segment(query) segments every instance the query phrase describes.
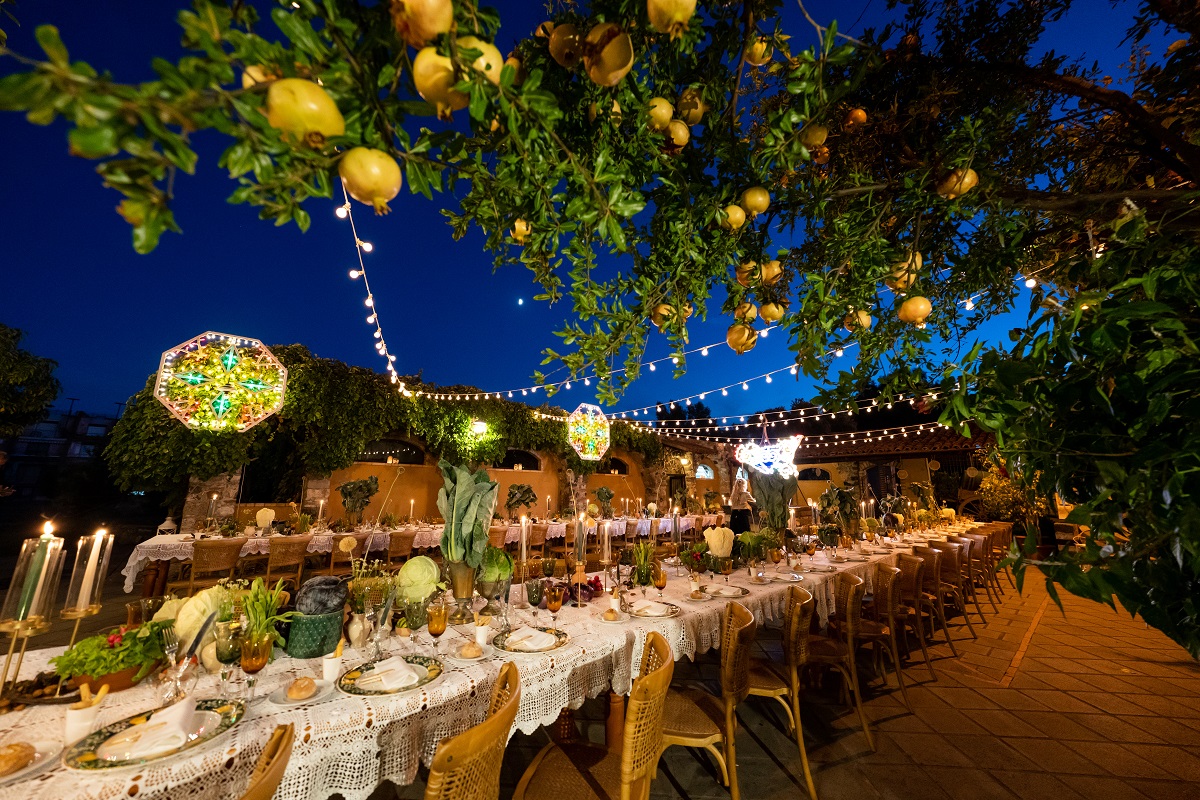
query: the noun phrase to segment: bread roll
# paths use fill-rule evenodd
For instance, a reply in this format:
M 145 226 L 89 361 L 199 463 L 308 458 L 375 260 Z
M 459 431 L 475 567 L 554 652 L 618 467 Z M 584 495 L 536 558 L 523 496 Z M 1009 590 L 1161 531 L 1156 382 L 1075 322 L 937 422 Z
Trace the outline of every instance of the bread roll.
M 602 615 L 605 620 L 614 621 L 620 618 L 619 612 L 609 607 Z
M 477 658 L 483 655 L 482 647 L 474 641 L 470 641 L 463 645 L 459 654 L 461 658 Z
M 0 776 L 7 776 L 31 764 L 36 756 L 36 749 L 31 745 L 24 742 L 15 742 L 0 747 Z
M 295 679 L 288 687 L 286 693 L 288 698 L 292 700 L 304 700 L 313 696 L 317 690 L 317 685 L 312 678 L 306 676 Z

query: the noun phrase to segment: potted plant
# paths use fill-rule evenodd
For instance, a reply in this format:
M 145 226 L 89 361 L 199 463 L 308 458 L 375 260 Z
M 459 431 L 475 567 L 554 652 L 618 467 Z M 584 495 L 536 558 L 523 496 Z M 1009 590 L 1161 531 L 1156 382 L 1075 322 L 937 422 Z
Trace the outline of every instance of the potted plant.
M 507 590 L 510 585 L 513 572 L 513 559 L 505 550 L 489 545 L 485 550 L 478 575 L 477 585 L 480 594 L 488 600 L 487 606 L 479 612 L 494 615 L 504 613 L 504 607 L 496 602 L 499 598 L 507 596 Z
M 110 693 L 132 687 L 153 671 L 165 658 L 161 632 L 174 624 L 174 620 L 164 620 L 130 628 L 124 626 L 80 640 L 62 654 L 50 660 L 57 675 L 77 686 L 87 685 L 94 692 L 107 683 Z
M 595 491 L 595 495 L 599 503 L 601 516 L 605 518 L 611 518 L 613 515 L 613 509 L 611 504 L 614 494 L 610 488 L 602 486 Z
M 471 472 L 468 468 L 452 465 L 442 459 L 439 463 L 445 485 L 438 492 L 437 505 L 445 521 L 440 548 L 450 580 L 457 607 L 449 619 L 450 624 L 462 624 L 474 619 L 468 607 L 474 593 L 475 570 L 480 566 L 484 550 L 488 543 L 488 528 L 498 497 L 498 484 L 490 480 L 486 470 Z
M 337 488 L 342 497 L 343 505 L 349 523 L 354 526 L 360 522 L 362 513 L 369 504 L 371 499 L 378 491 L 378 478 L 373 475 L 367 478 L 351 481 L 342 484 Z
M 532 488 L 529 484 L 521 484 L 517 483 L 509 486 L 505 507 L 510 519 L 516 516 L 516 509 L 523 507 L 528 509 L 537 503 L 537 496 Z

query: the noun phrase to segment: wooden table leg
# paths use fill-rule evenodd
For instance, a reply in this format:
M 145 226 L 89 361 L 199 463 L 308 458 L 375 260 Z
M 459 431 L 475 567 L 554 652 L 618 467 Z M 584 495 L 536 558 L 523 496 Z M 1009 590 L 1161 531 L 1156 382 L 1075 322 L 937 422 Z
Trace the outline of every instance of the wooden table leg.
M 623 733 L 625 710 L 624 696 L 610 690 L 609 695 L 609 706 L 605 730 L 605 740 L 606 748 L 610 751 L 620 751 L 623 745 Z
M 146 598 L 155 596 L 155 588 L 157 581 L 161 562 L 157 561 L 148 561 L 143 570 L 143 581 L 142 596 Z
M 158 562 L 159 568 L 158 577 L 155 584 L 155 592 L 153 596 L 160 597 L 166 595 L 166 588 L 170 570 L 170 560 L 163 560 Z

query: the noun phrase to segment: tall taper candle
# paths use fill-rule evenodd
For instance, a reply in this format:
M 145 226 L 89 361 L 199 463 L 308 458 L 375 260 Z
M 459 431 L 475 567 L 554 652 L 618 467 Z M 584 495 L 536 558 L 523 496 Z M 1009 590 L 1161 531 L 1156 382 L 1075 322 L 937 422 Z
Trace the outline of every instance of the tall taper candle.
M 40 595 L 45 577 L 45 563 L 54 529 L 52 523 L 46 522 L 43 527 L 43 533 L 39 540 L 28 571 L 26 575 L 16 614 L 16 620 L 25 620 L 36 605 L 36 598 Z

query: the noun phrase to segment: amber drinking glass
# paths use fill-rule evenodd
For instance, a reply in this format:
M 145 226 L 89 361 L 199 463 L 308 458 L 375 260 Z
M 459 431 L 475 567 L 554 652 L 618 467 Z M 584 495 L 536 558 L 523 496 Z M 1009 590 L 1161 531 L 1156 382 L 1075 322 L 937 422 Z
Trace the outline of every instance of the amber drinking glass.
M 661 563 L 655 562 L 652 572 L 653 583 L 658 592 L 658 596 L 661 600 L 663 590 L 667 584 L 667 571 Z
M 433 647 L 435 656 L 438 651 L 438 643 L 440 636 L 446 632 L 449 611 L 449 607 L 443 602 L 438 602 L 429 605 L 427 609 L 427 628 L 429 633 L 433 640 Z
M 548 610 L 551 612 L 552 620 L 552 631 L 556 632 L 557 614 L 561 609 L 563 602 L 566 584 L 555 584 L 545 588 L 545 596 Z
M 274 631 L 248 634 L 243 637 L 241 646 L 240 663 L 242 670 L 246 675 L 247 701 L 253 700 L 256 683 L 256 674 L 266 666 L 270 658 L 275 639 Z
M 720 570 L 722 575 L 725 576 L 725 581 L 727 584 L 729 579 L 728 577 L 733 571 L 733 558 L 725 558 L 719 560 Z

